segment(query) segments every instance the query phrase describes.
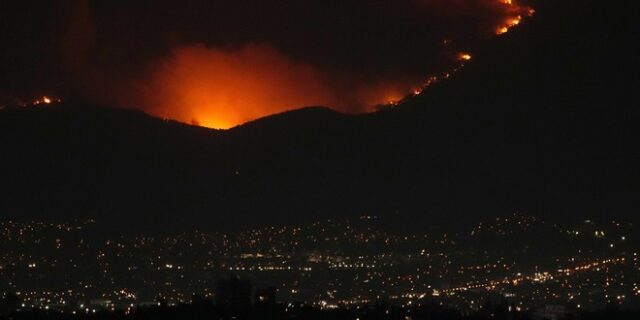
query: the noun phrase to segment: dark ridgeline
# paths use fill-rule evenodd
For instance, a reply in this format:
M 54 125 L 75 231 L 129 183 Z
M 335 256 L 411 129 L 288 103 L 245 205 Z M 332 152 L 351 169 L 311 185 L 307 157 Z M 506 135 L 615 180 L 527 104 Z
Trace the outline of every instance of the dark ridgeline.
M 640 137 L 637 82 L 638 56 L 633 48 L 638 26 L 632 18 L 633 1 L 584 3 L 579 1 L 539 1 L 537 16 L 474 54 L 474 60 L 451 80 L 440 84 L 395 109 L 368 115 L 348 116 L 321 108 L 310 108 L 269 117 L 223 132 L 203 129 L 155 119 L 138 112 L 93 107 L 71 102 L 50 109 L 8 110 L 0 111 L 0 175 L 2 182 L 0 207 L 3 217 L 62 219 L 72 217 L 89 217 L 110 222 L 119 229 L 154 229 L 188 227 L 213 228 L 285 223 L 337 215 L 371 213 L 396 216 L 397 224 L 419 228 L 425 223 L 459 223 L 469 217 L 506 214 L 517 211 L 566 217 L 605 217 L 610 215 L 633 218 L 640 201 L 637 141 Z

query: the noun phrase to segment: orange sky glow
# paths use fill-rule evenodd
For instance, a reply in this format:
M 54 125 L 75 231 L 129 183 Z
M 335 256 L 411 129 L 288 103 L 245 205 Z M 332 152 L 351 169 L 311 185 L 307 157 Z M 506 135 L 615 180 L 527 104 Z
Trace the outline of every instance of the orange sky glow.
M 308 106 L 325 106 L 344 112 L 354 113 L 374 111 L 379 105 L 393 105 L 409 94 L 418 95 L 427 87 L 440 79 L 445 79 L 471 60 L 472 53 L 458 53 L 451 71 L 444 74 L 440 77 L 425 75 L 426 80 L 410 79 L 395 79 L 391 82 L 382 83 L 363 79 L 352 79 L 347 76 L 325 71 L 299 61 L 295 61 L 274 47 L 260 43 L 250 43 L 240 47 L 221 49 L 195 44 L 175 48 L 170 56 L 159 63 L 140 90 L 143 109 L 153 115 L 212 128 L 225 129 L 268 115 Z M 498 5 L 507 6 L 507 14 L 501 24 L 495 26 L 495 34 L 503 34 L 520 23 L 523 16 L 532 15 L 534 10 L 520 6 L 511 0 L 496 0 Z

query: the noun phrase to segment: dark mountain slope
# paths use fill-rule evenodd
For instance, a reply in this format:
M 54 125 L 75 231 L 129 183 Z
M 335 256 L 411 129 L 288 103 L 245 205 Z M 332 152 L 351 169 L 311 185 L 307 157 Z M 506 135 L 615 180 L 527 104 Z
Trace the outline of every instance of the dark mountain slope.
M 639 154 L 634 142 L 640 135 L 637 124 L 640 119 L 637 72 L 640 58 L 633 46 L 639 29 L 633 18 L 635 4 L 630 1 L 613 3 L 600 2 L 586 4 L 580 1 L 540 1 L 534 5 L 538 10 L 536 17 L 520 27 L 476 51 L 473 61 L 451 81 L 444 82 L 395 110 L 357 118 L 347 130 L 336 130 L 328 140 L 343 147 L 337 151 L 346 160 L 330 163 L 336 157 L 326 157 L 323 175 L 342 182 L 357 180 L 366 189 L 359 200 L 359 208 L 406 212 L 409 216 L 424 215 L 429 218 L 450 214 L 460 217 L 483 213 L 514 210 L 533 211 L 543 214 L 564 214 L 575 211 L 594 216 L 632 215 L 638 204 L 640 174 L 638 170 Z M 281 160 L 287 163 L 296 158 L 286 153 Z M 348 165 L 349 159 L 359 160 Z
M 638 204 L 640 174 L 637 166 L 639 154 L 634 142 L 640 135 L 637 124 L 640 118 L 637 72 L 640 68 L 640 56 L 633 54 L 638 28 L 632 17 L 634 4 L 630 2 L 604 3 L 586 3 L 577 1 L 540 2 L 536 17 L 510 33 L 479 50 L 474 59 L 454 80 L 436 86 L 425 94 L 403 105 L 401 110 L 386 116 L 387 132 L 403 126 L 408 134 L 406 138 L 418 136 L 427 129 L 429 137 L 440 137 L 431 143 L 460 165 L 447 168 L 460 184 L 468 183 L 470 177 L 477 176 L 479 181 L 487 181 L 483 189 L 494 196 L 509 191 L 518 208 L 560 212 L 581 211 L 596 215 L 618 214 L 625 211 L 630 215 Z M 492 181 L 501 181 L 501 185 L 492 187 Z
M 0 144 L 2 148 L 2 213 L 7 216 L 42 217 L 57 219 L 98 216 L 115 213 L 119 219 L 132 215 L 153 215 L 153 211 L 143 212 L 148 208 L 155 211 L 153 203 L 164 197 L 176 195 L 175 184 L 184 179 L 192 180 L 189 173 L 180 168 L 201 166 L 194 155 L 196 151 L 208 145 L 216 133 L 209 130 L 156 119 L 139 112 L 70 104 L 48 108 L 13 110 L 4 110 L 0 116 Z

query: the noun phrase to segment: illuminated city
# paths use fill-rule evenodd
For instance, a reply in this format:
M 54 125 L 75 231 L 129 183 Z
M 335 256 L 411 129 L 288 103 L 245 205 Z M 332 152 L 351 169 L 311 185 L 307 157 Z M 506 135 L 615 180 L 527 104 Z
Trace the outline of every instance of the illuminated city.
M 477 223 L 474 228 L 419 234 L 383 231 L 384 221 L 376 216 L 363 216 L 354 220 L 328 220 L 302 226 L 270 227 L 229 234 L 198 231 L 164 236 L 129 235 L 94 237 L 100 228 L 99 222 L 91 221 L 55 224 L 36 222 L 21 223 L 8 221 L 1 224 L 3 254 L 0 272 L 4 281 L 1 291 L 17 293 L 23 309 L 55 309 L 67 312 L 84 312 L 96 310 L 127 310 L 133 306 L 155 304 L 160 297 L 170 305 L 189 303 L 194 295 L 216 299 L 216 281 L 232 276 L 248 280 L 257 288 L 275 287 L 278 301 L 300 303 L 326 309 L 366 305 L 381 301 L 398 306 L 422 305 L 436 302 L 466 313 L 482 310 L 489 298 L 504 299 L 516 311 L 527 311 L 550 305 L 561 305 L 574 310 L 596 310 L 611 303 L 626 307 L 640 303 L 640 263 L 637 256 L 637 229 L 633 225 L 614 221 L 599 223 L 587 220 L 564 226 L 521 214 Z

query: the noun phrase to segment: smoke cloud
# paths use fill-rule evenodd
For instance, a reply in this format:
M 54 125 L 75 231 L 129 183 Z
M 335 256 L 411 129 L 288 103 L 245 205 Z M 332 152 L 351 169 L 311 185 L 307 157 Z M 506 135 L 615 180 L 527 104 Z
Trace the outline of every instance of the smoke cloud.
M 314 0 L 285 0 L 273 2 L 249 0 L 227 1 L 109 1 L 70 0 L 65 2 L 46 2 L 50 12 L 36 18 L 52 20 L 50 38 L 57 39 L 51 50 L 56 53 L 44 60 L 51 61 L 38 76 L 49 78 L 50 87 L 64 96 L 104 104 L 141 109 L 154 115 L 217 128 L 228 128 L 266 115 L 302 107 L 321 105 L 345 112 L 367 112 L 382 104 L 397 100 L 421 87 L 430 75 L 448 71 L 459 63 L 459 53 L 473 48 L 526 13 L 528 9 L 509 0 L 407 0 L 385 1 L 345 0 L 340 1 Z

